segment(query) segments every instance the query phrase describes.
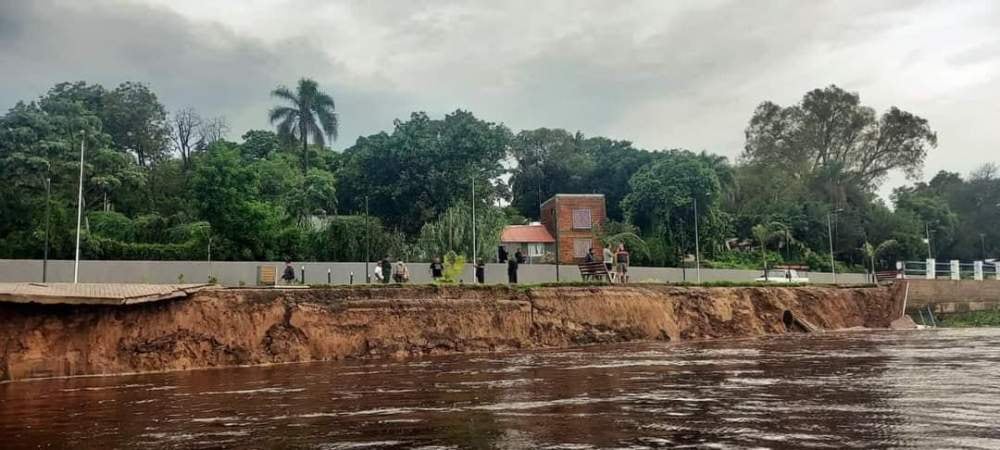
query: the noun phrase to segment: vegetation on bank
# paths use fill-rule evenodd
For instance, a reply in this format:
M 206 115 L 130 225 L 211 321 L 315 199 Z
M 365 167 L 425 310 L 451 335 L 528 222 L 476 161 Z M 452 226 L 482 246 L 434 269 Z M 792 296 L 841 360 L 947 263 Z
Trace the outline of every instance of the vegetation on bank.
M 937 318 L 938 326 L 959 328 L 968 327 L 1000 327 L 1000 310 L 984 310 L 944 315 Z
M 83 257 L 92 259 L 237 260 L 356 261 L 386 257 L 422 262 L 452 252 L 471 264 L 474 233 L 479 257 L 491 255 L 503 226 L 537 219 L 539 203 L 557 193 L 601 193 L 607 197 L 607 234 L 628 242 L 636 265 L 677 266 L 694 253 L 696 221 L 704 267 L 759 269 L 762 264 L 803 264 L 815 271 L 829 271 L 831 234 L 838 271 L 891 267 L 895 260 L 925 258 L 929 245 L 936 258 L 977 259 L 993 253 L 999 240 L 1000 184 L 996 167 L 989 164 L 965 177 L 941 171 L 930 182 L 896 188 L 891 208 L 875 194 L 891 170 L 916 176 L 938 138 L 925 119 L 894 107 L 880 113 L 862 104 L 859 95 L 834 86 L 811 91 L 788 107 L 765 102 L 749 114 L 744 151 L 738 160 L 673 148 L 666 142 L 654 149 L 642 149 L 629 142 L 550 128 L 516 131 L 461 110 L 434 119 L 421 111 L 394 122 L 389 130 L 359 138 L 341 152 L 331 150 L 342 112 L 336 110 L 332 95 L 306 78 L 293 88 L 275 88 L 275 108 L 262 112 L 276 127 L 233 135 L 224 117 L 203 117 L 191 106 L 169 113 L 153 91 L 141 83 L 127 82 L 113 89 L 83 82 L 57 84 L 37 100 L 16 103 L 0 120 L 0 258 L 41 258 L 47 234 L 52 258 L 72 258 L 75 238 L 79 146 L 85 145 Z M 476 208 L 475 234 L 470 218 Z

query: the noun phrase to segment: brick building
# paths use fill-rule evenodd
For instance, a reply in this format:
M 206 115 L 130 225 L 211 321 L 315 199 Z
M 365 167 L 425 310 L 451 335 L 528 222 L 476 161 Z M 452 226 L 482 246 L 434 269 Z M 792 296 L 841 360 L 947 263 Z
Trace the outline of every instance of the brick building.
M 581 262 L 586 255 L 589 248 L 593 248 L 597 261 L 602 259 L 601 244 L 597 233 L 606 219 L 605 198 L 603 194 L 558 194 L 541 204 L 541 223 L 558 242 L 559 254 L 559 263 L 570 264 Z

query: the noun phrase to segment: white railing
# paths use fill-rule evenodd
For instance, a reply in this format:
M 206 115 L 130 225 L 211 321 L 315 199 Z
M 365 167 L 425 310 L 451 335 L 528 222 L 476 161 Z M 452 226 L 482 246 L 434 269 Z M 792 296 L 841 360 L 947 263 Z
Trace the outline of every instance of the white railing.
M 1000 274 L 997 261 L 980 261 L 964 262 L 957 260 L 952 260 L 945 262 L 939 262 L 934 259 L 928 259 L 924 261 L 905 261 L 897 262 L 897 268 L 902 278 L 945 279 L 956 280 L 973 280 L 977 281 L 988 280 L 1000 280 Z

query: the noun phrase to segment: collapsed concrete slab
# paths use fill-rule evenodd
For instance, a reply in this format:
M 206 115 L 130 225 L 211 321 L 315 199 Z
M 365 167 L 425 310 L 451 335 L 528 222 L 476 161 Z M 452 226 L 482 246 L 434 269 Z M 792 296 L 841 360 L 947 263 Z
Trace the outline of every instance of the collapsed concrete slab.
M 217 288 L 214 284 L 203 283 L 199 284 L 124 284 L 70 283 L 47 283 L 25 282 L 23 283 L 0 283 L 0 302 L 19 303 L 87 305 L 125 305 L 160 301 L 186 297 L 193 293 L 203 290 Z

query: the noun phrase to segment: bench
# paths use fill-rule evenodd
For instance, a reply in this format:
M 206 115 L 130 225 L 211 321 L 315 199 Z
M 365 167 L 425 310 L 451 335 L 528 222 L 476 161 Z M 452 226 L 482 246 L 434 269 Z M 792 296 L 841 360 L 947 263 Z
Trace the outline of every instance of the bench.
M 894 280 L 899 277 L 899 271 L 879 271 L 881 272 L 875 272 L 876 285 L 884 281 L 890 281 Z
M 581 276 L 584 281 L 594 278 L 605 280 L 612 284 L 612 276 L 608 271 L 604 263 L 599 261 L 598 261 L 588 263 L 586 262 L 578 264 L 578 266 Z

